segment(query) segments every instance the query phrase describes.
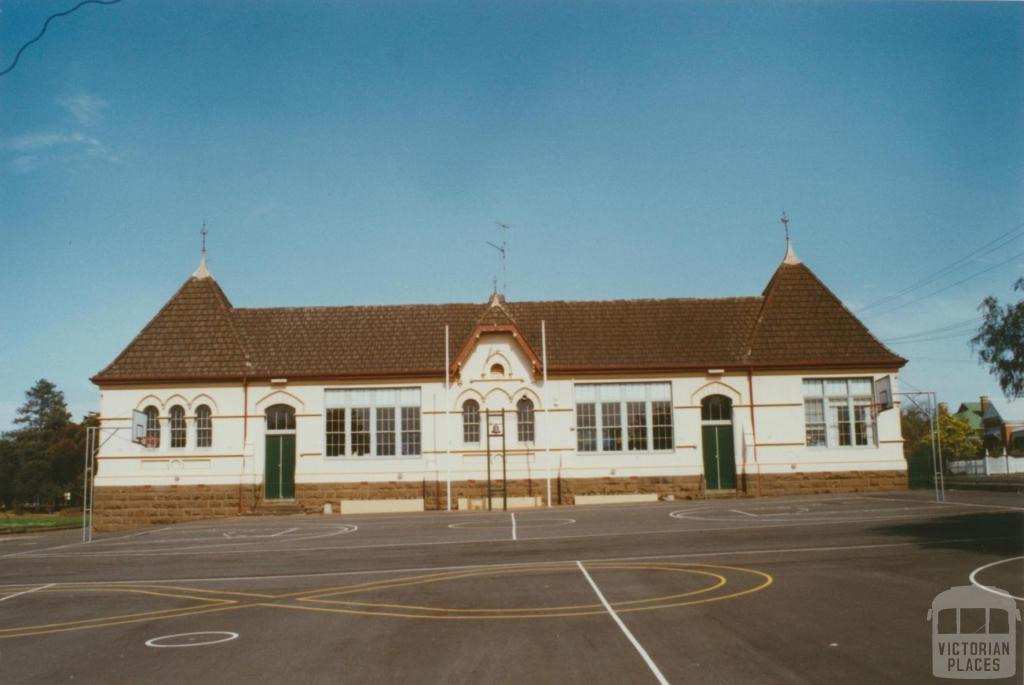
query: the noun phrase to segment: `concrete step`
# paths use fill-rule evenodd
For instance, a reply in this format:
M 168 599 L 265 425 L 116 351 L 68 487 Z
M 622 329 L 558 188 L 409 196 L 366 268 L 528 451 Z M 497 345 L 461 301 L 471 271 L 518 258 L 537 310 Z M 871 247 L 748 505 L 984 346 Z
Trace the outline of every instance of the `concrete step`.
M 269 516 L 294 515 L 305 513 L 303 509 L 294 499 L 284 499 L 282 500 L 264 500 L 256 504 L 252 514 L 258 516 L 264 515 Z

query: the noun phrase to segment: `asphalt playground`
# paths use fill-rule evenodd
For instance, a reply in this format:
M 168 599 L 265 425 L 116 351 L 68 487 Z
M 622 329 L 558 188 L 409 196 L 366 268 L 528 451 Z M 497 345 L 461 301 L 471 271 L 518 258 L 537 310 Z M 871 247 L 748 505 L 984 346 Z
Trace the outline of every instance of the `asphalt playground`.
M 945 589 L 974 582 L 1024 599 L 1024 496 L 1012 493 L 951 492 L 941 505 L 927 491 L 880 494 L 687 501 L 498 512 L 235 518 L 99 535 L 84 545 L 79 530 L 0 537 L 0 683 L 202 683 L 239 682 L 350 683 L 378 682 L 445 683 L 931 682 L 931 634 L 927 614 L 933 598 Z M 1010 683 L 1024 680 L 1019 646 L 1017 676 Z

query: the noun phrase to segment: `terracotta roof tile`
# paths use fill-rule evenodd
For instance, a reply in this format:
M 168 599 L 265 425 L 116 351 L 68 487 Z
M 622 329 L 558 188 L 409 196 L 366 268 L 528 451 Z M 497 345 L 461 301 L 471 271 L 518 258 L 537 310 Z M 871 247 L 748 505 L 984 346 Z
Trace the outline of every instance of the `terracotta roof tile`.
M 134 380 L 262 377 L 328 377 L 444 375 L 444 327 L 450 326 L 450 349 L 453 357 L 478 324 L 515 324 L 534 351 L 541 352 L 541 322 L 545 320 L 549 371 L 560 372 L 788 365 L 826 366 L 859 363 L 887 368 L 900 367 L 905 361 L 884 347 L 803 264 L 782 264 L 761 297 L 592 301 L 499 302 L 499 306 L 471 304 L 234 309 L 212 277 L 189 279 L 117 359 L 92 379 L 98 383 Z

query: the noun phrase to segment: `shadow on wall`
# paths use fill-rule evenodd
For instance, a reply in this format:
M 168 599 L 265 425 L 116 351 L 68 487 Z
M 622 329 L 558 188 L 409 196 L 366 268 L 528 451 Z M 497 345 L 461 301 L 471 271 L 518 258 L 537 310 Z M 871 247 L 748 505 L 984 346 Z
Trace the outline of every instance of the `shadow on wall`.
M 995 512 L 991 513 L 967 514 L 925 521 L 876 527 L 873 532 L 903 538 L 910 538 L 929 546 L 945 549 L 965 550 L 990 554 L 995 557 L 1003 557 L 1024 554 L 1024 513 L 1008 512 Z

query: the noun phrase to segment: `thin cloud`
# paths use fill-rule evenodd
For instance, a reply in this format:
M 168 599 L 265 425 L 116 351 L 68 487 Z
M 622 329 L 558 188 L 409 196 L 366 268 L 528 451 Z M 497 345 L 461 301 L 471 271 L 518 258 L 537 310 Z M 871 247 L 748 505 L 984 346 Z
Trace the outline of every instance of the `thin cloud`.
M 120 165 L 124 161 L 98 138 L 77 131 L 68 133 L 53 131 L 42 131 L 22 134 L 8 140 L 5 147 L 20 154 L 12 161 L 12 167 L 16 173 L 27 173 L 39 167 L 48 158 L 65 152 L 75 154 L 80 154 Z
M 66 110 L 80 125 L 89 126 L 96 125 L 102 119 L 105 112 L 110 106 L 109 102 L 97 96 L 88 93 L 58 99 L 57 104 Z

